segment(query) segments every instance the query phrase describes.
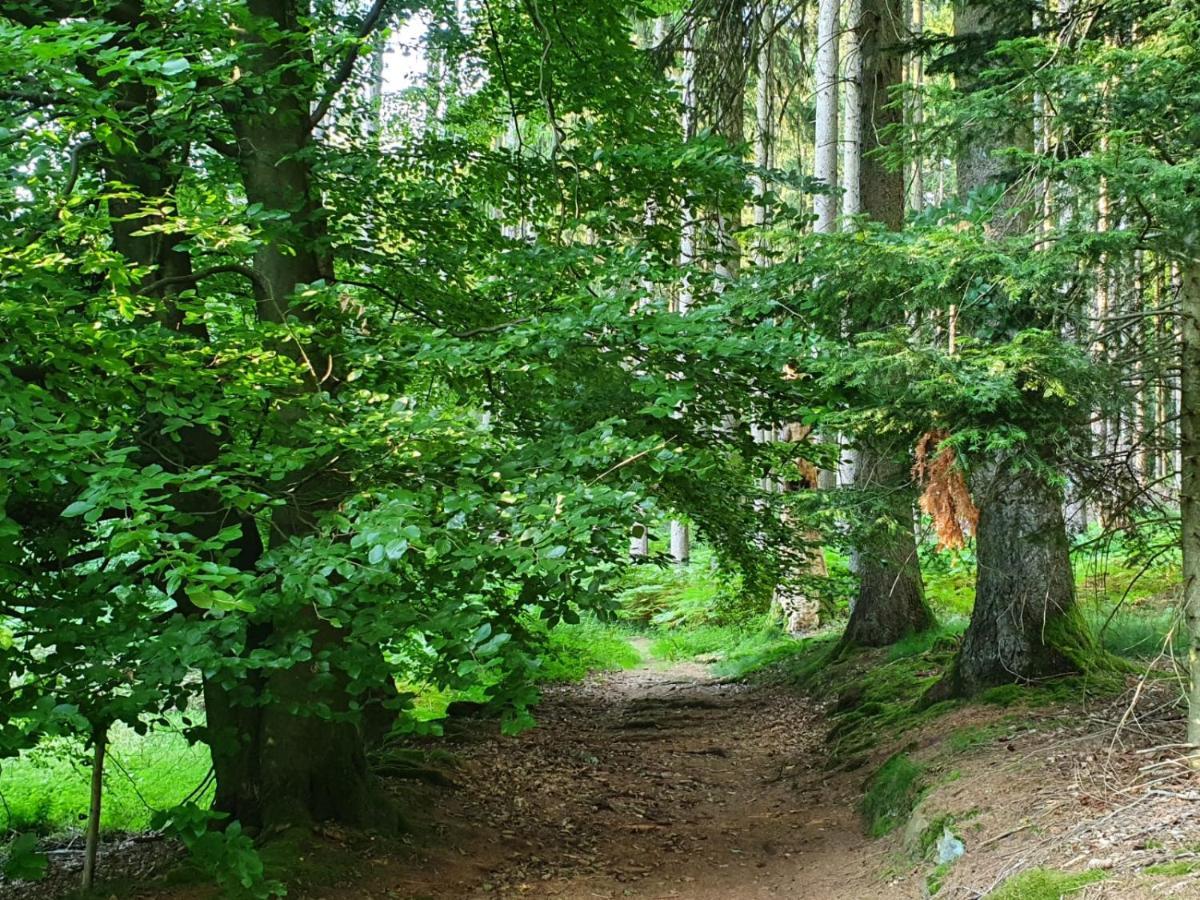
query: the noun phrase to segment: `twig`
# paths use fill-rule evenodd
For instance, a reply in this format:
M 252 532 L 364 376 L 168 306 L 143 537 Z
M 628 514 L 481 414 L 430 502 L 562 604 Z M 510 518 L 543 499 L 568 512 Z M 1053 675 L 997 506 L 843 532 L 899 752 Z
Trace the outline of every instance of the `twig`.
M 307 126 L 307 133 L 311 133 L 326 115 L 340 89 L 350 77 L 361 50 L 362 41 L 375 29 L 387 4 L 387 0 L 376 0 L 360 25 L 353 44 L 346 53 L 324 95 L 310 117 Z

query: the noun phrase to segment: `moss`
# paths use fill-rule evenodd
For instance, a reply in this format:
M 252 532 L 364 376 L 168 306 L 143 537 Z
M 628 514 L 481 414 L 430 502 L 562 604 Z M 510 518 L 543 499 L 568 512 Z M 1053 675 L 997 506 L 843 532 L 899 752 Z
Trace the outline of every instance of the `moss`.
M 1019 702 L 1023 697 L 1026 689 L 1020 684 L 1006 684 L 990 688 L 985 690 L 978 695 L 977 700 L 983 703 L 1007 707 Z
M 943 881 L 953 867 L 953 862 L 950 862 L 937 865 L 925 878 L 927 892 L 929 896 L 935 895 L 940 891 Z
M 1170 862 L 1152 865 L 1142 870 L 1146 875 L 1180 876 L 1190 874 L 1200 871 L 1200 861 L 1190 860 L 1178 860 Z
M 863 811 L 866 821 L 868 833 L 873 837 L 880 837 L 887 834 L 907 820 L 920 797 L 924 782 L 925 769 L 904 753 L 897 753 L 888 759 L 869 780 L 863 802 Z
M 1104 870 L 1094 869 L 1079 873 L 1070 873 L 1049 869 L 1035 868 L 1015 875 L 1006 880 L 996 891 L 989 895 L 989 900 L 1058 900 L 1106 878 L 1108 873 Z
M 953 831 L 952 827 L 956 821 L 956 817 L 952 814 L 947 813 L 938 816 L 932 820 L 920 835 L 917 848 L 919 856 L 923 859 L 929 856 L 936 846 L 944 831 L 949 828 Z
M 1007 730 L 1008 726 L 1000 722 L 985 725 L 965 727 L 952 732 L 945 737 L 945 744 L 948 751 L 955 754 L 967 752 L 980 746 L 992 742 Z

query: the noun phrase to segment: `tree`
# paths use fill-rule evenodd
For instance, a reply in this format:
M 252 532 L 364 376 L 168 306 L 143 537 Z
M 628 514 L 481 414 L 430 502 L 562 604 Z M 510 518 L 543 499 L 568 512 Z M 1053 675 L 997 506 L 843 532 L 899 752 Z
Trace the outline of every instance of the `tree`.
M 816 65 L 814 75 L 816 98 L 816 114 L 813 169 L 814 179 L 823 186 L 813 199 L 816 215 L 815 230 L 819 233 L 830 233 L 834 230 L 839 203 L 837 198 L 838 116 L 839 0 L 821 0 L 818 7 Z
M 1018 453 L 985 455 L 973 462 L 968 483 L 980 516 L 976 534 L 977 574 L 975 607 L 945 688 L 967 695 L 991 685 L 1077 671 L 1089 645 L 1077 611 L 1069 542 L 1065 528 L 1062 491 L 1054 471 L 1056 464 L 1050 445 L 1034 446 L 1024 458 Z M 990 240 L 1018 239 L 1028 232 L 1031 222 L 1019 198 L 1014 196 L 1014 179 L 998 153 L 1009 145 L 1032 151 L 1031 122 L 1020 120 L 962 136 L 966 144 L 957 161 L 958 188 L 961 202 L 989 202 L 986 231 Z M 977 52 L 985 52 L 1006 27 L 1027 31 L 1030 23 L 1018 15 L 1016 23 L 1003 19 L 989 4 L 971 3 L 955 10 L 955 36 Z M 997 302 L 983 309 L 972 324 L 997 337 L 1044 324 L 1036 309 L 1017 303 L 1010 306 Z M 959 75 L 960 89 L 971 92 L 976 83 L 970 74 Z
M 892 643 L 908 633 L 922 630 L 933 624 L 933 616 L 925 600 L 914 532 L 913 498 L 907 448 L 883 434 L 861 434 L 855 467 L 855 487 L 878 500 L 867 515 L 870 521 L 856 547 L 859 590 L 843 639 L 849 643 L 876 647 Z M 846 166 L 847 179 L 853 169 L 861 172 L 860 186 L 847 185 L 846 197 L 861 195 L 862 210 L 869 218 L 894 231 L 903 228 L 905 191 L 903 170 L 881 158 L 881 134 L 897 134 L 901 116 L 890 94 L 902 81 L 902 3 L 886 0 L 855 0 L 862 16 L 854 24 L 853 57 L 861 70 L 861 89 L 847 92 L 862 104 L 847 120 L 857 122 L 857 139 L 853 139 L 855 164 Z M 852 330 L 873 330 L 898 322 L 901 311 L 883 307 L 889 300 L 877 297 L 880 307 L 865 321 L 852 322 Z

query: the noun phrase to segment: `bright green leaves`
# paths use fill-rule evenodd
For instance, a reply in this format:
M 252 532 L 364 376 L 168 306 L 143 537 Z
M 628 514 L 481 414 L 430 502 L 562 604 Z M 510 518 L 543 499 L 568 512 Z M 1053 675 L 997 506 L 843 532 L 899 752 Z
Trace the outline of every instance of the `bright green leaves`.
M 45 876 L 49 863 L 48 857 L 37 850 L 38 839 L 36 834 L 26 833 L 17 836 L 9 843 L 5 854 L 2 870 L 5 878 L 18 881 L 37 881 Z

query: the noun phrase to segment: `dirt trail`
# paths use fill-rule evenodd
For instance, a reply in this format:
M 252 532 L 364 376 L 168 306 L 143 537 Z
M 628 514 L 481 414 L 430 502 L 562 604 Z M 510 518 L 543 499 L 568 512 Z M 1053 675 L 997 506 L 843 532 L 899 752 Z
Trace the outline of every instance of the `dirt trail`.
M 549 689 L 537 712 L 539 727 L 515 739 L 464 734 L 449 745 L 465 762 L 458 789 L 437 799 L 441 848 L 428 848 L 421 865 L 410 867 L 402 897 L 690 898 L 694 900 L 752 900 L 781 897 L 803 900 L 853 900 L 909 896 L 879 879 L 879 852 L 863 837 L 852 785 L 824 777 L 823 726 L 819 713 L 794 692 L 781 688 L 720 682 L 704 665 L 685 663 L 663 668 L 648 666 Z

